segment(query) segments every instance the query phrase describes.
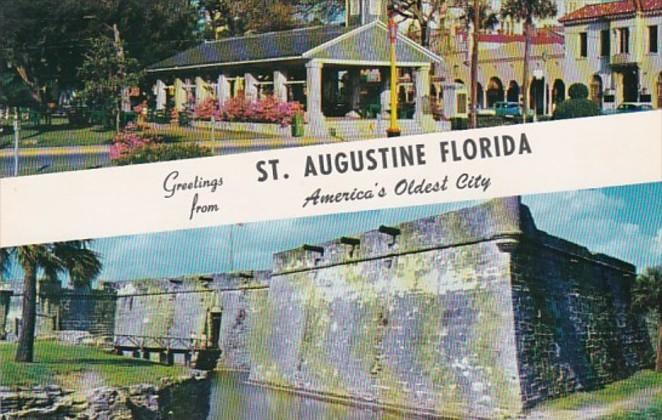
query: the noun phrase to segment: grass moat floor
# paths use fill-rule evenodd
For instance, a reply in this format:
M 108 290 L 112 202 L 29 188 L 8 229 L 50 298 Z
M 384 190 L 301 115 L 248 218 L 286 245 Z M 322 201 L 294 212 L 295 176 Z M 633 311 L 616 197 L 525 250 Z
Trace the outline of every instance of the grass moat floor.
M 168 366 L 144 360 L 110 354 L 98 348 L 63 344 L 52 341 L 35 341 L 34 363 L 16 363 L 14 359 L 16 350 L 16 343 L 0 343 L 0 386 L 23 386 L 55 384 L 72 390 L 88 389 L 104 386 L 120 387 L 143 383 L 157 384 L 162 377 L 175 377 L 187 374 L 190 370 L 183 366 Z

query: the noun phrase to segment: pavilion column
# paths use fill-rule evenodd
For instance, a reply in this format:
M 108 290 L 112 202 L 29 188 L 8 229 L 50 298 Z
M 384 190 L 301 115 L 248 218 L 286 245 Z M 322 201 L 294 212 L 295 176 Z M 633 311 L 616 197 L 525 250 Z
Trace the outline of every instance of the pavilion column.
M 166 86 L 163 81 L 159 79 L 156 83 L 154 88 L 154 92 L 156 99 L 156 109 L 157 111 L 166 109 L 167 96 L 166 93 Z
M 478 100 L 478 106 L 481 108 L 487 108 L 487 103 L 485 100 L 485 89 L 480 89 L 482 90 L 478 91 L 478 97 L 477 102 Z
M 356 68 L 352 68 L 349 72 L 350 82 L 351 86 L 350 99 L 350 106 L 352 110 L 358 110 L 360 107 L 360 69 Z
M 217 96 L 220 108 L 222 108 L 226 101 L 230 98 L 231 92 L 230 87 L 230 83 L 227 76 L 225 74 L 221 74 L 218 76 L 217 87 Z
M 386 119 L 389 115 L 390 107 L 390 69 L 384 68 L 380 69 L 381 81 L 382 86 L 380 96 L 381 113 Z
M 288 95 L 286 81 L 287 83 L 287 77 L 286 73 L 282 70 L 275 70 L 273 73 L 274 92 L 274 96 L 281 102 L 288 102 Z
M 124 87 L 126 88 L 122 88 L 121 97 L 121 110 L 124 112 L 128 112 L 132 111 L 130 96 L 130 92 L 129 88 Z
M 324 116 L 322 112 L 322 63 L 313 60 L 306 63 L 307 77 L 307 91 L 306 98 L 307 104 L 308 130 L 308 134 L 312 136 L 326 136 Z
M 258 94 L 257 79 L 250 73 L 245 73 L 244 79 L 245 81 L 245 98 L 249 101 L 256 101 L 258 98 Z
M 199 104 L 205 101 L 208 96 L 208 92 L 206 88 L 207 83 L 205 81 L 202 77 L 195 77 L 195 104 Z
M 430 66 L 423 66 L 416 69 L 414 74 L 415 82 L 415 90 L 416 94 L 415 103 L 415 119 L 419 120 L 423 118 L 424 110 L 424 101 L 429 100 L 430 92 L 430 79 L 429 75 L 430 71 Z
M 182 111 L 185 109 L 187 98 L 187 93 L 184 86 L 184 82 L 180 78 L 176 78 L 174 82 L 175 109 L 178 111 Z

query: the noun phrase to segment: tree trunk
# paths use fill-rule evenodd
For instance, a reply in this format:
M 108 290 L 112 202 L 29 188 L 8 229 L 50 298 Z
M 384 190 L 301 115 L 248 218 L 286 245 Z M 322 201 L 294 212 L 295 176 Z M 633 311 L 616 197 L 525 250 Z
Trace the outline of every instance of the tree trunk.
M 530 49 L 531 40 L 530 39 L 530 27 L 531 23 L 527 17 L 527 19 L 524 24 L 524 35 L 525 41 L 524 50 L 523 73 L 523 111 L 522 122 L 526 123 L 529 107 L 529 71 Z
M 429 47 L 429 30 L 427 22 L 420 22 L 421 32 L 421 45 L 426 48 Z
M 479 0 L 474 0 L 473 39 L 471 65 L 471 113 L 470 128 L 477 128 L 478 97 L 477 87 L 478 65 L 479 49 L 478 51 L 479 33 Z
M 35 329 L 36 317 L 36 267 L 33 265 L 27 265 L 23 267 L 24 273 L 24 280 L 22 306 L 22 323 L 17 350 L 15 360 L 17 362 L 33 362 L 33 353 Z

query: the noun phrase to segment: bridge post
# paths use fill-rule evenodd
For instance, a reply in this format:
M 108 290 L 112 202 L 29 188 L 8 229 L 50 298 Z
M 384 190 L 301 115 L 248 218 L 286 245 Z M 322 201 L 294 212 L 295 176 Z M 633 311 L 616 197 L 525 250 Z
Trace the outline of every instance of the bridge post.
M 133 350 L 132 355 L 133 358 L 138 358 L 140 357 L 140 353 L 138 349 L 134 349 L 136 350 Z
M 146 360 L 150 360 L 150 354 L 149 350 L 142 349 L 142 359 Z
M 159 363 L 163 364 L 167 364 L 167 352 L 163 351 L 160 351 L 159 354 Z
M 190 351 L 188 351 L 184 353 L 185 362 L 184 360 L 185 366 L 190 366 L 191 364 L 192 356 L 192 352 Z
M 170 350 L 169 349 L 166 353 L 166 361 L 167 365 L 174 365 L 174 353 Z

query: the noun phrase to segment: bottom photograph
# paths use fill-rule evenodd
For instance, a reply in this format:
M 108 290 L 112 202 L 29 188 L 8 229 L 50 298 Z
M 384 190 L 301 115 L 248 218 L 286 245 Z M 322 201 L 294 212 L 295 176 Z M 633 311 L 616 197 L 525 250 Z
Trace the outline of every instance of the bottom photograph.
M 0 418 L 105 419 L 286 419 L 515 418 L 539 419 L 588 418 L 662 418 L 662 257 L 662 183 L 609 188 L 329 215 L 151 234 L 73 241 L 0 249 Z

